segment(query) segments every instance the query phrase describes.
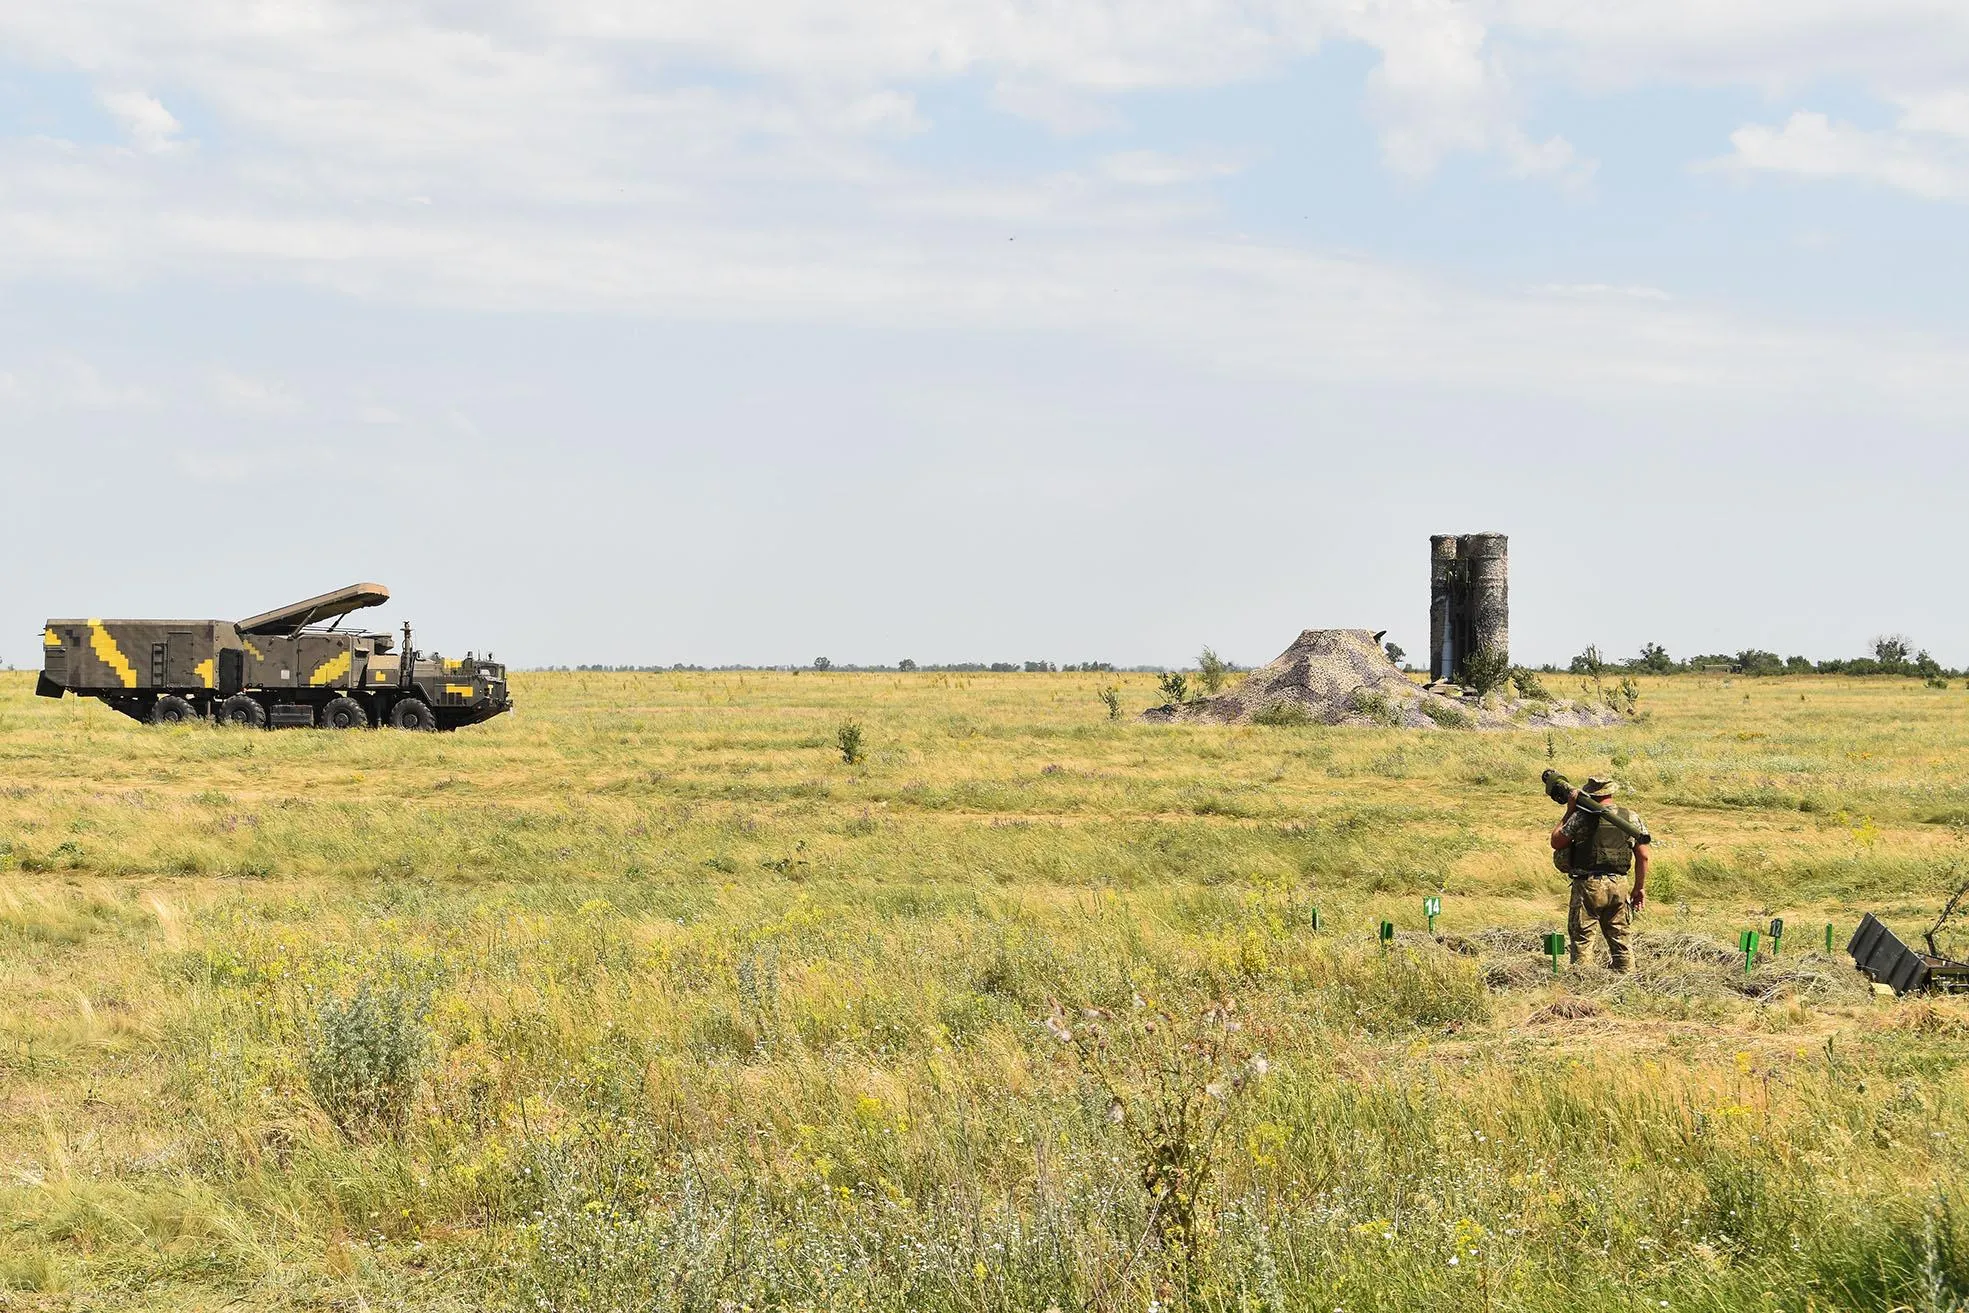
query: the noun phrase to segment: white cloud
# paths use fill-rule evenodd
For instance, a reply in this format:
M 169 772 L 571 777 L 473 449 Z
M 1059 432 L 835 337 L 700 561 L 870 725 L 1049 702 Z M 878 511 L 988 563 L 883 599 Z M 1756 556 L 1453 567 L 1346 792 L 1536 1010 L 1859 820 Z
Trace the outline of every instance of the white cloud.
M 102 412 L 150 409 L 158 404 L 158 395 L 146 386 L 113 381 L 91 362 L 69 353 L 50 353 L 30 360 L 16 370 L 0 371 L 0 399 L 44 411 L 95 411 Z
M 1603 283 L 1561 284 L 1543 284 L 1535 290 L 1553 295 L 1575 297 L 1599 297 L 1610 296 L 1652 301 L 1667 301 L 1672 298 L 1663 290 L 1649 286 L 1629 285 L 1615 285 Z
M 1898 126 L 1905 131 L 1969 138 L 1969 89 L 1952 89 L 1944 91 L 1902 97 L 1902 113 Z
M 1051 83 L 1008 78 L 997 83 L 992 90 L 992 102 L 996 108 L 1018 117 L 1041 123 L 1062 136 L 1078 136 L 1119 128 L 1124 118 L 1113 105 L 1095 95 Z
M 1478 7 L 1455 0 L 1382 0 L 1357 7 L 1346 20 L 1348 33 L 1379 48 L 1383 61 L 1369 76 L 1369 103 L 1381 128 L 1383 153 L 1394 170 L 1416 178 L 1431 174 L 1448 154 L 1459 151 L 1499 153 L 1513 173 L 1525 176 L 1552 174 L 1577 183 L 1591 172 L 1562 137 L 1532 142 L 1521 128 L 1522 112 L 1501 57 L 1487 47 L 1489 32 Z
M 182 147 L 180 122 L 155 98 L 140 91 L 115 91 L 102 93 L 101 100 L 104 106 L 119 123 L 138 149 L 154 154 L 168 153 Z
M 1960 151 L 1921 136 L 1897 130 L 1868 130 L 1832 120 L 1822 113 L 1798 111 L 1779 130 L 1762 125 L 1747 125 L 1730 134 L 1734 153 L 1721 163 L 1746 170 L 1785 173 L 1819 179 L 1848 178 L 1875 183 L 1932 199 L 1959 199 L 1969 194 L 1969 164 Z
M 894 143 L 925 128 L 934 84 L 984 87 L 1000 108 L 1072 133 L 1114 125 L 1118 93 L 1263 78 L 1336 37 L 1380 52 L 1366 94 L 1390 167 L 1421 177 L 1458 152 L 1488 156 L 1509 172 L 1579 182 L 1592 171 L 1564 137 L 1528 128 L 1535 92 L 1570 79 L 1733 81 L 1856 69 L 1904 109 L 1901 127 L 1876 135 L 1810 115 L 1736 135 L 1741 168 L 1872 178 L 1925 195 L 1956 194 L 1960 176 L 1937 144 L 1962 121 L 1960 52 L 1903 49 L 1911 35 L 1969 50 L 1969 22 L 1907 0 L 1878 0 L 1886 20 L 1823 0 L 1610 6 L 1579 0 L 1049 0 L 926 0 L 910 7 L 835 0 L 624 5 L 615 0 L 497 0 L 461 15 L 443 2 L 242 7 L 219 0 L 0 8 L 0 45 L 111 87 L 167 87 L 198 108 L 201 143 L 162 170 L 128 152 L 53 141 L 0 140 L 0 276 L 274 278 L 376 300 L 459 307 L 1105 333 L 1240 369 L 1315 378 L 1610 392 L 1676 384 L 1787 395 L 1827 377 L 1952 409 L 1962 362 L 1952 346 L 1822 338 L 1654 300 L 1649 289 L 1587 283 L 1501 296 L 1268 243 L 1216 243 L 1195 220 L 1203 207 L 1194 183 L 1236 171 L 1240 154 L 1142 149 L 1107 153 L 1092 165 L 984 181 L 947 158 L 925 171 Z M 176 118 L 148 92 L 104 96 L 135 142 L 161 152 L 184 139 Z
M 222 408 L 251 414 L 268 415 L 293 413 L 298 407 L 298 401 L 284 384 L 278 381 L 255 378 L 226 370 L 218 370 L 210 380 L 213 397 Z
M 261 463 L 241 452 L 188 449 L 177 450 L 172 459 L 181 473 L 200 483 L 244 484 L 254 477 Z
M 1151 150 L 1137 150 L 1112 154 L 1099 161 L 1099 173 L 1111 181 L 1138 186 L 1164 186 L 1182 184 L 1234 175 L 1246 167 L 1249 158 L 1236 152 L 1199 152 L 1183 154 Z

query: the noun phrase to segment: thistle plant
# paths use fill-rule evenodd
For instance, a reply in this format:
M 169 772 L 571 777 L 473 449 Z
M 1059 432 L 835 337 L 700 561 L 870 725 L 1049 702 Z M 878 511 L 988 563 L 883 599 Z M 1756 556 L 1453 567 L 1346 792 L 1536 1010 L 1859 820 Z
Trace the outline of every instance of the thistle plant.
M 1239 1110 L 1240 1096 L 1269 1069 L 1266 1059 L 1252 1050 L 1232 1000 L 1212 1001 L 1193 1011 L 1172 1012 L 1136 994 L 1129 1009 L 1086 1006 L 1072 1016 L 1055 1000 L 1043 1024 L 1048 1033 L 1068 1048 L 1081 1072 L 1107 1100 L 1107 1117 L 1126 1136 L 1149 1208 L 1147 1231 L 1163 1250 L 1183 1263 L 1197 1255 L 1199 1207 L 1210 1182 L 1222 1135 Z

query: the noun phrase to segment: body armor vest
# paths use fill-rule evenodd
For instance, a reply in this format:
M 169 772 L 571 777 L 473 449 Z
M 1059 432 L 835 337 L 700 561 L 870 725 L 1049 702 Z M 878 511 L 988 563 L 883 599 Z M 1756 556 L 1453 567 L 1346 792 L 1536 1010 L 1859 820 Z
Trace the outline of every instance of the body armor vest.
M 1571 845 L 1572 858 L 1571 869 L 1576 872 L 1627 874 L 1632 864 L 1632 844 L 1628 836 L 1615 826 L 1593 818 L 1586 836 Z M 1614 810 L 1625 819 L 1638 822 L 1638 816 L 1623 808 Z

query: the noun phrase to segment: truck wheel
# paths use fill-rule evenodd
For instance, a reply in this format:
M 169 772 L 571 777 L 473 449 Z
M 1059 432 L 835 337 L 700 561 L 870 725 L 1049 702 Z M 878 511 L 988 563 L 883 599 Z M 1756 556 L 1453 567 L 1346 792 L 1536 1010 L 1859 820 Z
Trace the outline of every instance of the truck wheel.
M 151 723 L 158 725 L 174 725 L 191 723 L 200 719 L 197 709 L 190 701 L 180 696 L 167 694 L 158 699 L 151 710 Z
M 390 710 L 390 723 L 398 729 L 416 731 L 430 731 L 436 729 L 436 719 L 434 713 L 427 703 L 417 698 L 406 698 L 397 702 Z
M 367 710 L 360 702 L 348 697 L 337 697 L 324 705 L 319 723 L 326 728 L 341 730 L 369 727 L 370 722 Z
M 267 714 L 264 706 L 257 699 L 245 694 L 235 694 L 228 697 L 219 705 L 218 719 L 221 724 L 255 729 L 264 728 L 267 722 Z

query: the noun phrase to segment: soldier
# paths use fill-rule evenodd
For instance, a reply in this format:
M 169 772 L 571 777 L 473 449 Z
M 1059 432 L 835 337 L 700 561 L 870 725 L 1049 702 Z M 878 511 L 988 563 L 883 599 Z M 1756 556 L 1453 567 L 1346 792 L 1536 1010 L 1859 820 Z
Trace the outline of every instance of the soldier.
M 1641 817 L 1627 809 L 1607 805 L 1617 786 L 1612 780 L 1594 776 L 1572 794 L 1561 822 L 1550 833 L 1555 862 L 1572 876 L 1568 925 L 1571 961 L 1576 966 L 1589 957 L 1596 924 L 1606 938 L 1614 971 L 1625 972 L 1633 967 L 1629 935 L 1630 909 L 1638 912 L 1644 903 L 1650 838 Z M 1580 792 L 1634 825 L 1642 837 L 1637 839 L 1577 806 Z M 1619 881 L 1632 870 L 1632 895 L 1623 896 Z

